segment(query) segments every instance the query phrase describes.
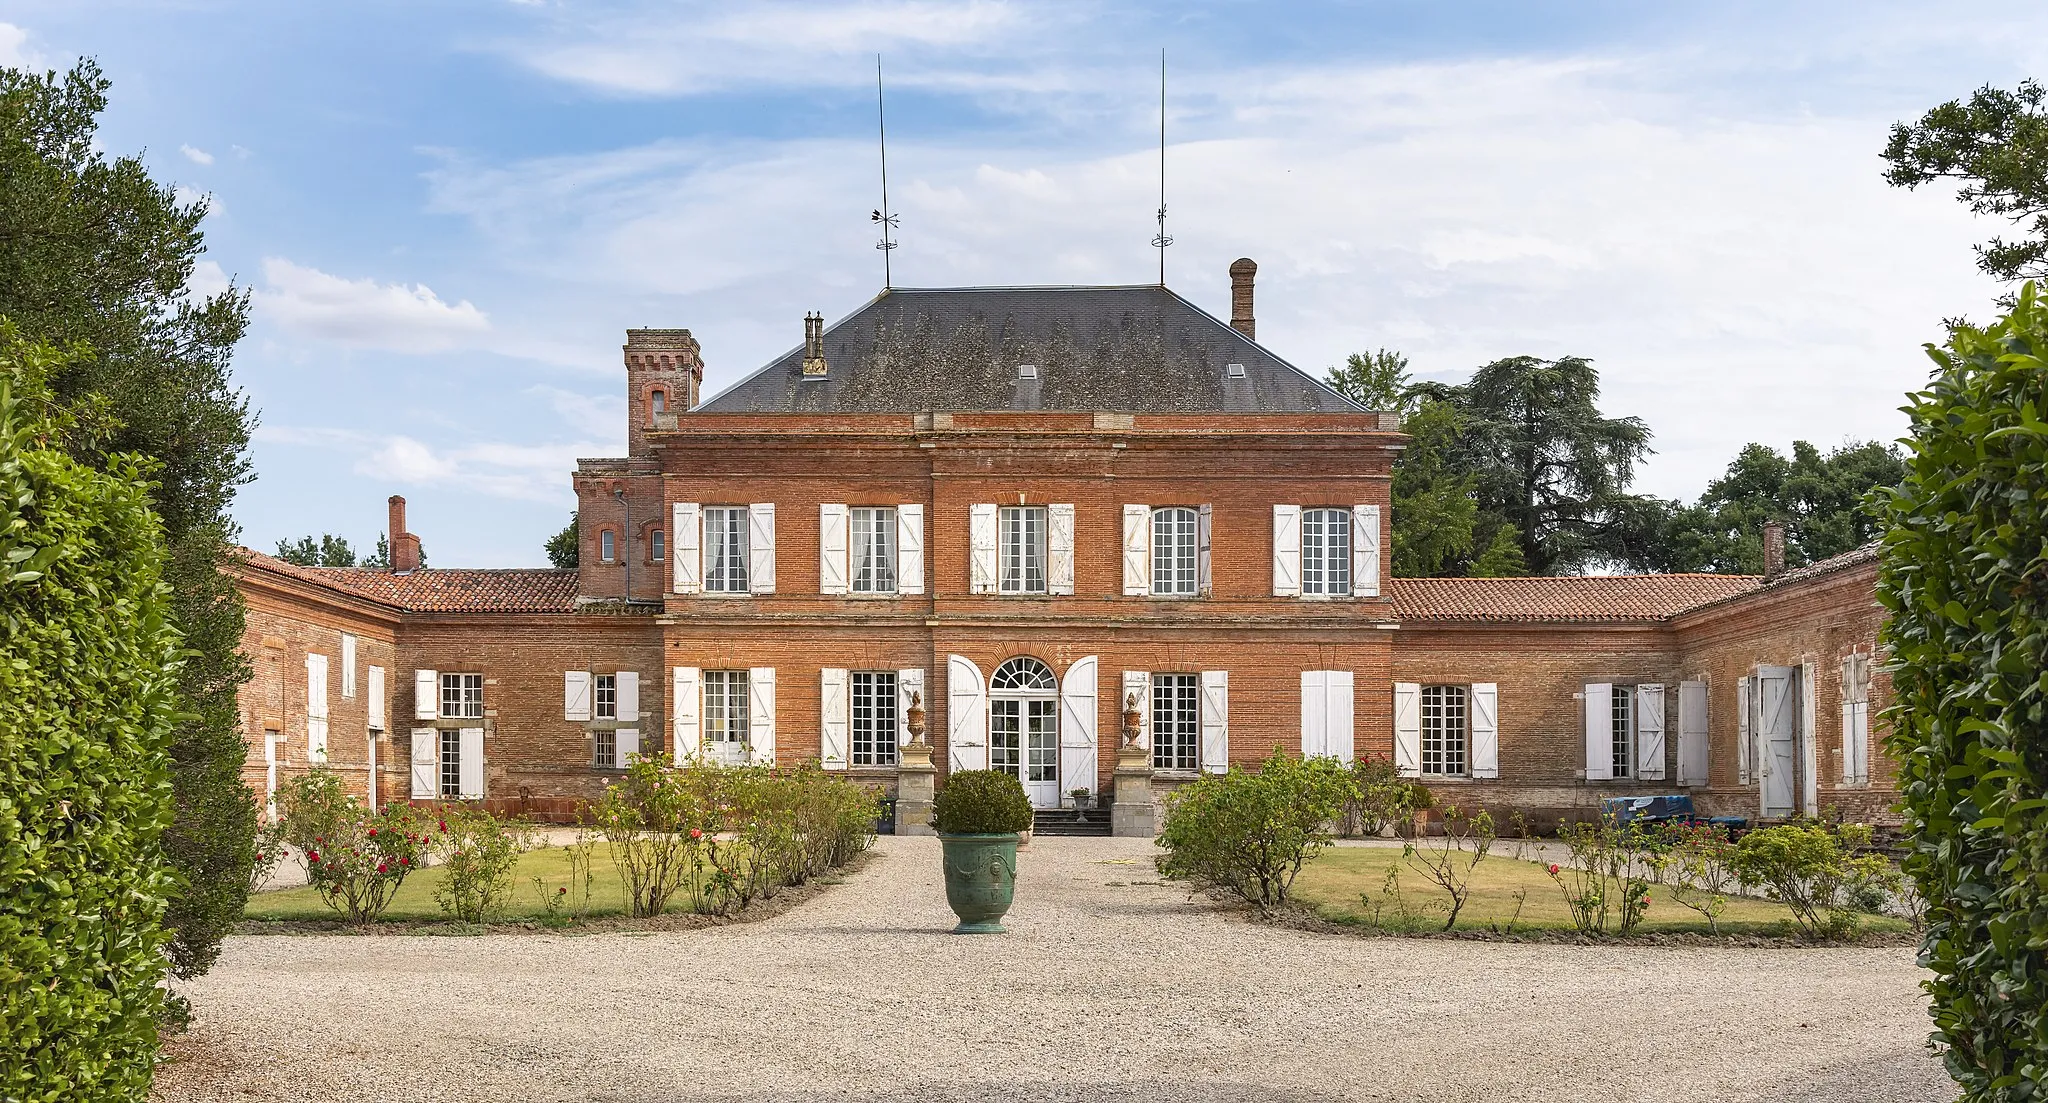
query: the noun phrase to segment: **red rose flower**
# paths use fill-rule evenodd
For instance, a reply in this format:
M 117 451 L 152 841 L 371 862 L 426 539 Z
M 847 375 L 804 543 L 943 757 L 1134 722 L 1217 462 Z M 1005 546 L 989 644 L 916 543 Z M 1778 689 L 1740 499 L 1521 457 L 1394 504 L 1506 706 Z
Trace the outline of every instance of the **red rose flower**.
M 1552 863 L 1548 867 L 1548 872 L 1555 877 L 1560 871 L 1560 865 Z
M 377 829 L 373 827 L 368 830 L 367 833 L 369 837 L 375 837 L 377 834 Z
M 445 820 L 439 822 L 439 830 L 444 833 L 447 831 L 447 825 Z
M 409 865 L 410 861 L 409 857 L 401 857 L 400 861 L 402 865 Z
M 386 863 L 380 862 L 375 870 L 380 874 L 388 872 L 388 868 Z
M 320 860 L 317 851 L 307 851 L 307 861 L 310 863 L 316 863 Z
M 700 839 L 702 836 L 702 830 L 693 828 L 690 832 L 690 837 L 693 839 Z

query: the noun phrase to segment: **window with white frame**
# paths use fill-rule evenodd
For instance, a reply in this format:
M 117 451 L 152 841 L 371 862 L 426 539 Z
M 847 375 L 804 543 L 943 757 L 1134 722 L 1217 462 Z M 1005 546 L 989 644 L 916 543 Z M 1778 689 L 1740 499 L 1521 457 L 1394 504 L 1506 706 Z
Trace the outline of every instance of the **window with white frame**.
M 745 506 L 713 507 L 703 509 L 703 552 L 705 568 L 704 591 L 714 593 L 746 593 L 750 591 L 749 561 L 748 510 Z
M 852 591 L 856 593 L 892 593 L 896 591 L 897 526 L 895 507 L 855 507 L 850 510 Z
M 1422 774 L 1436 776 L 1462 776 L 1468 773 L 1469 700 L 1467 687 L 1463 685 L 1423 685 L 1420 690 L 1420 770 Z
M 1618 779 L 1631 778 L 1635 747 L 1635 686 L 1618 684 L 1611 687 L 1612 745 L 1612 776 Z
M 746 745 L 748 738 L 748 670 L 707 670 L 702 672 L 703 716 L 703 738 L 707 743 Z
M 618 761 L 617 748 L 617 732 L 613 729 L 599 729 L 594 732 L 595 740 L 595 765 L 599 768 L 617 768 L 621 765 Z
M 456 800 L 462 799 L 461 772 L 461 733 L 459 729 L 440 729 L 439 736 L 441 755 L 439 774 L 439 787 L 441 799 Z
M 665 531 L 658 527 L 650 530 L 650 558 L 654 561 L 664 561 L 666 557 Z
M 1190 507 L 1162 507 L 1153 510 L 1151 518 L 1152 553 L 1151 593 L 1156 596 L 1193 596 L 1199 592 L 1199 512 Z
M 440 717 L 448 719 L 480 719 L 484 716 L 483 697 L 483 676 L 479 674 L 464 674 L 442 673 L 440 677 Z
M 1151 676 L 1152 695 L 1151 721 L 1154 769 L 1192 771 L 1199 767 L 1200 731 L 1199 675 L 1190 673 L 1156 673 Z
M 593 712 L 593 719 L 600 721 L 614 721 L 618 720 L 617 699 L 617 677 L 612 674 L 597 674 L 594 679 Z
M 1046 524 L 1047 510 L 1043 507 L 1002 507 L 1000 515 L 1000 543 L 1001 565 L 999 591 L 1005 594 L 1042 594 L 1047 592 L 1046 565 Z
M 1352 515 L 1350 509 L 1316 508 L 1303 510 L 1301 514 L 1301 594 L 1315 596 L 1348 596 L 1351 592 L 1351 567 Z
M 600 531 L 600 558 L 606 562 L 612 562 L 616 559 L 615 536 L 612 530 L 605 529 Z
M 850 673 L 851 766 L 891 766 L 897 762 L 897 674 L 893 671 L 854 671 Z

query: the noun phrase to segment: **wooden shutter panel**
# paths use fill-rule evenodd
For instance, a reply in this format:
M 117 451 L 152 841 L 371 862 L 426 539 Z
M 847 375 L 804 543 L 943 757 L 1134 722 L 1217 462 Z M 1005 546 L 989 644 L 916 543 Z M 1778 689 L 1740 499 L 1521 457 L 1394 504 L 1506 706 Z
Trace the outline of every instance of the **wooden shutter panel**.
M 1665 779 L 1665 726 L 1664 685 L 1657 683 L 1645 683 L 1637 685 L 1635 697 L 1636 745 L 1636 777 L 1641 780 L 1660 781 Z
M 1305 670 L 1300 673 L 1300 752 L 1304 759 L 1328 754 L 1327 684 L 1324 670 Z
M 772 766 L 776 764 L 776 671 L 770 667 L 755 667 L 749 671 L 749 740 L 751 761 L 756 764 Z
M 1379 593 L 1381 546 L 1380 506 L 1361 504 L 1353 508 L 1353 546 L 1352 583 L 1354 595 L 1360 597 L 1377 597 Z
M 1677 785 L 1696 786 L 1708 784 L 1708 742 L 1709 738 L 1708 715 L 1708 684 L 1703 681 L 1684 681 L 1679 684 L 1678 713 L 1679 724 Z
M 843 770 L 847 768 L 850 729 L 849 670 L 842 668 L 824 668 L 821 672 L 820 724 L 820 765 L 825 770 Z
M 1150 748 L 1150 735 L 1151 705 L 1150 696 L 1150 673 L 1143 671 L 1125 671 L 1122 676 L 1122 695 L 1118 703 L 1119 725 L 1119 738 L 1121 738 L 1121 712 L 1134 694 L 1136 698 L 1136 708 L 1139 714 L 1139 744 Z
M 1139 504 L 1126 504 L 1123 508 L 1123 590 L 1124 596 L 1144 596 L 1150 593 L 1150 507 Z
M 1052 503 L 1047 506 L 1047 588 L 1050 595 L 1073 595 L 1075 586 L 1075 565 L 1076 543 L 1074 506 L 1070 503 Z
M 386 725 L 386 711 L 387 705 L 384 667 L 377 665 L 370 665 L 367 672 L 366 707 L 369 729 L 373 731 L 383 731 Z
M 1752 679 L 1746 676 L 1739 679 L 1737 685 L 1738 733 L 1737 744 L 1738 784 L 1746 786 L 1750 784 L 1752 771 L 1753 735 L 1751 711 Z
M 592 694 L 593 678 L 589 671 L 573 670 L 564 672 L 564 719 L 568 722 L 588 722 L 592 715 Z
M 439 739 L 437 728 L 416 728 L 411 730 L 410 778 L 410 798 L 429 800 L 438 797 Z
M 969 589 L 971 593 L 995 593 L 997 584 L 997 506 L 992 503 L 977 503 L 970 506 Z
M 1612 683 L 1593 683 L 1585 685 L 1583 696 L 1585 728 L 1586 780 L 1612 779 L 1613 730 Z
M 1470 706 L 1470 762 L 1471 776 L 1476 779 L 1493 779 L 1498 777 L 1498 683 L 1474 683 L 1469 686 Z
M 615 673 L 616 707 L 616 719 L 620 722 L 631 723 L 640 720 L 639 699 L 639 676 L 637 671 L 620 671 Z
M 640 753 L 640 731 L 634 728 L 619 728 L 614 731 L 616 763 L 619 768 L 625 768 L 631 764 L 631 759 Z
M 357 653 L 357 636 L 344 632 L 341 636 L 341 659 L 342 671 L 340 695 L 343 699 L 352 699 L 356 697 Z
M 328 760 L 328 743 L 329 719 L 324 717 L 308 717 L 307 722 L 307 758 L 310 765 L 324 765 Z
M 1815 815 L 1819 812 L 1818 793 L 1816 699 L 1816 663 L 1807 660 L 1798 668 L 1800 675 L 1798 691 L 1801 705 L 1799 736 L 1800 770 L 1799 811 L 1805 815 Z
M 914 698 L 927 713 L 927 739 L 929 739 L 929 725 L 931 710 L 929 698 L 925 691 L 925 670 L 921 668 L 905 668 L 897 672 L 898 701 L 897 722 L 899 747 L 912 741 L 909 726 L 909 714 Z
M 1203 596 L 1209 596 L 1212 592 L 1212 577 L 1211 558 L 1213 507 L 1210 503 L 1199 506 L 1198 517 L 1198 593 Z
M 1325 699 L 1325 753 L 1349 765 L 1355 758 L 1355 681 L 1353 672 L 1346 670 L 1324 671 Z
M 899 594 L 923 594 L 925 589 L 924 546 L 924 511 L 921 503 L 905 503 L 897 506 L 897 590 Z
M 1301 559 L 1301 508 L 1297 505 L 1279 505 L 1274 505 L 1273 593 L 1274 597 L 1296 597 L 1300 595 Z
M 698 502 L 679 502 L 674 504 L 670 541 L 670 557 L 672 561 L 673 591 L 678 594 L 695 594 L 700 592 L 702 583 L 701 532 L 701 508 Z
M 842 503 L 822 503 L 820 507 L 820 593 L 826 595 L 843 595 L 849 592 L 849 507 Z
M 700 668 L 691 666 L 677 666 L 672 669 L 672 691 L 670 704 L 674 733 L 673 760 L 676 765 L 681 765 L 697 756 L 701 748 Z
M 1098 710 L 1098 660 L 1096 656 L 1087 656 L 1073 662 L 1060 684 L 1059 759 L 1060 790 L 1063 797 L 1078 788 L 1097 789 L 1099 773 Z
M 988 768 L 986 688 L 983 677 L 976 665 L 966 657 L 955 654 L 948 657 L 948 697 L 947 726 L 950 770 L 979 770 Z
M 459 775 L 460 797 L 465 800 L 479 800 L 485 797 L 484 729 L 478 727 L 459 729 Z
M 775 569 L 776 554 L 775 541 L 775 506 L 771 503 L 755 503 L 748 506 L 750 592 L 756 594 L 773 594 L 776 586 Z
M 1420 685 L 1416 683 L 1395 683 L 1393 687 L 1394 743 L 1394 763 L 1399 777 L 1418 777 L 1420 772 Z
M 1229 735 L 1228 672 L 1223 670 L 1202 671 L 1200 678 L 1200 754 L 1201 768 L 1208 773 L 1227 773 L 1229 766 Z
M 329 716 L 328 686 L 328 657 L 322 654 L 310 653 L 305 658 L 307 677 L 307 716 L 324 719 Z

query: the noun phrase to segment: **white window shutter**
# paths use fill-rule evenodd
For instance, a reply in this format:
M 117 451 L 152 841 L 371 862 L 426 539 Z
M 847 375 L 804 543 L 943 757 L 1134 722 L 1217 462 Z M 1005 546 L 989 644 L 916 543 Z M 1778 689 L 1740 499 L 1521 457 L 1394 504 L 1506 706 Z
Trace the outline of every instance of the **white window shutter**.
M 564 719 L 568 722 L 588 722 L 592 715 L 592 674 L 588 671 L 572 670 L 564 672 Z
M 948 656 L 948 698 L 947 721 L 949 762 L 951 771 L 988 769 L 987 724 L 987 699 L 984 679 L 978 667 L 966 657 L 955 654 Z
M 1473 683 L 1469 688 L 1471 706 L 1470 715 L 1470 760 L 1471 776 L 1476 779 L 1493 779 L 1498 777 L 1498 683 Z
M 1139 714 L 1139 744 L 1150 748 L 1150 726 L 1151 712 L 1150 689 L 1150 673 L 1143 671 L 1124 671 L 1122 678 L 1122 694 L 1117 706 L 1119 730 L 1119 738 L 1121 738 L 1121 713 L 1135 694 L 1136 708 Z
M 484 729 L 478 727 L 459 729 L 459 775 L 460 797 L 465 800 L 481 800 L 485 795 Z
M 1227 773 L 1229 766 L 1229 734 L 1228 671 L 1211 670 L 1200 673 L 1200 760 L 1202 770 L 1209 773 Z
M 1737 687 L 1738 730 L 1737 745 L 1738 785 L 1750 785 L 1753 734 L 1751 719 L 1752 678 L 1747 676 L 1738 679 Z
M 1805 815 L 1816 815 L 1819 810 L 1816 706 L 1817 667 L 1814 662 L 1806 661 L 1799 666 L 1800 678 L 1798 692 L 1800 703 L 1799 752 L 1801 757 L 1799 771 L 1799 811 Z
M 1326 700 L 1324 708 L 1325 722 L 1325 754 L 1347 764 L 1355 760 L 1355 681 L 1353 672 L 1346 670 L 1323 671 Z
M 1379 505 L 1361 504 L 1353 508 L 1353 542 L 1352 586 L 1355 597 L 1377 597 L 1379 593 L 1381 554 L 1381 514 Z
M 307 757 L 309 764 L 324 765 L 328 759 L 328 742 L 329 720 L 324 717 L 309 717 L 307 721 Z
M 637 671 L 620 671 L 615 673 L 616 705 L 616 720 L 627 723 L 637 722 L 640 718 L 639 701 L 639 675 Z
M 433 728 L 416 728 L 411 730 L 410 795 L 412 799 L 434 799 L 438 794 L 439 754 L 439 732 Z
M 1851 780 L 1852 784 L 1860 786 L 1869 784 L 1869 744 L 1870 740 L 1869 717 L 1869 704 L 1867 700 L 1860 700 L 1852 703 L 1852 718 L 1854 737 L 1852 744 L 1854 753 L 1855 773 Z
M 899 594 L 923 594 L 925 589 L 924 538 L 924 512 L 922 503 L 904 503 L 897 506 L 897 590 Z
M 748 507 L 750 555 L 750 592 L 757 594 L 773 594 L 776 586 L 775 571 L 776 552 L 775 545 L 775 506 L 771 503 L 755 503 Z
M 820 766 L 827 770 L 845 770 L 848 765 L 848 750 L 850 726 L 849 671 L 844 668 L 823 668 L 821 673 L 820 724 Z
M 1328 755 L 1327 681 L 1323 670 L 1303 670 L 1300 675 L 1300 753 L 1304 759 Z
M 366 705 L 369 729 L 373 731 L 383 731 L 386 725 L 386 710 L 387 706 L 385 676 L 385 669 L 378 665 L 370 665 L 367 670 Z
M 1273 506 L 1274 520 L 1273 575 L 1273 596 L 1278 597 L 1295 597 L 1300 595 L 1301 561 L 1301 508 L 1297 505 L 1277 505 Z
M 1050 595 L 1073 595 L 1075 583 L 1075 523 L 1074 506 L 1070 503 L 1052 503 L 1047 506 L 1047 590 Z
M 701 745 L 700 694 L 700 668 L 691 666 L 677 666 L 672 669 L 672 688 L 670 704 L 674 732 L 673 747 L 673 760 L 676 765 L 681 765 L 697 756 Z
M 640 753 L 640 731 L 634 728 L 619 728 L 614 731 L 616 764 L 620 769 L 631 764 L 631 759 Z
M 679 502 L 674 504 L 671 530 L 669 538 L 673 578 L 673 592 L 680 594 L 695 594 L 700 592 L 702 583 L 701 534 L 701 505 L 694 502 Z
M 1418 777 L 1420 772 L 1420 685 L 1416 683 L 1393 683 L 1394 763 L 1399 777 Z
M 1708 684 L 1703 681 L 1682 681 L 1679 686 L 1678 717 L 1679 721 L 1677 785 L 1685 786 L 1707 785 L 1709 778 Z
M 849 507 L 843 503 L 821 503 L 820 508 L 820 593 L 824 595 L 843 595 L 848 593 Z
M 749 729 L 750 759 L 754 764 L 773 766 L 776 762 L 775 722 L 776 718 L 776 670 L 771 667 L 755 667 L 749 671 Z
M 1098 711 L 1098 658 L 1091 655 L 1077 660 L 1069 667 L 1060 684 L 1059 769 L 1061 795 L 1065 796 L 1077 788 L 1097 789 L 1099 772 Z
M 925 690 L 925 668 L 905 668 L 897 672 L 898 701 L 897 720 L 899 746 L 906 745 L 912 740 L 909 725 L 909 714 L 915 696 L 916 701 L 926 712 L 928 725 L 931 712 L 930 702 Z
M 1664 685 L 1657 683 L 1642 683 L 1637 686 L 1635 698 L 1635 721 L 1636 725 L 1635 762 L 1636 777 L 1641 780 L 1662 781 L 1665 777 L 1665 726 Z
M 975 503 L 970 506 L 969 593 L 995 593 L 997 585 L 997 506 L 992 503 Z
M 1212 592 L 1212 573 L 1211 560 L 1213 505 L 1203 503 L 1198 510 L 1198 593 L 1203 596 L 1209 596 Z
M 352 699 L 356 697 L 357 654 L 357 637 L 349 633 L 341 633 L 341 658 L 342 672 L 340 696 L 345 699 Z
M 1140 504 L 1126 504 L 1123 508 L 1123 592 L 1125 596 L 1146 596 L 1150 591 L 1151 550 L 1150 545 L 1150 507 Z
M 325 719 L 329 716 L 328 687 L 328 656 L 310 652 L 305 659 L 307 678 L 307 715 L 311 718 Z
M 431 720 L 439 717 L 439 676 L 436 670 L 415 670 L 415 704 L 414 719 Z
M 1612 778 L 1613 731 L 1612 688 L 1611 683 L 1591 683 L 1584 686 L 1583 699 L 1585 723 L 1586 780 L 1604 780 Z

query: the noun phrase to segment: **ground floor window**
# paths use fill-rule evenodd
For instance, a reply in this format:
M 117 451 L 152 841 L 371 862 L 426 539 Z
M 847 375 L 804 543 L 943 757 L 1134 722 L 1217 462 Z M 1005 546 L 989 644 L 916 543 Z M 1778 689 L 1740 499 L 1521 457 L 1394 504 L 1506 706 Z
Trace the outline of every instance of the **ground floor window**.
M 1420 770 L 1425 775 L 1462 776 L 1468 772 L 1468 688 L 1463 685 L 1426 685 L 1421 688 Z
M 707 743 L 746 745 L 748 737 L 748 672 L 743 670 L 708 670 L 703 672 L 703 737 Z
M 855 766 L 891 766 L 897 761 L 897 674 L 892 671 L 855 671 L 850 674 L 851 736 L 851 764 Z
M 600 729 L 595 732 L 595 765 L 599 768 L 616 768 L 620 765 L 617 754 L 617 732 L 611 729 Z
M 1634 706 L 1635 686 L 1613 685 L 1611 689 L 1612 729 L 1612 777 L 1619 779 L 1631 777 L 1635 743 Z
M 1199 688 L 1197 674 L 1152 674 L 1152 696 L 1151 725 L 1154 769 L 1193 770 L 1199 766 Z
M 460 800 L 462 795 L 461 778 L 461 733 L 459 729 L 440 729 L 439 735 L 441 754 L 439 777 L 440 797 L 446 800 Z

